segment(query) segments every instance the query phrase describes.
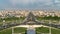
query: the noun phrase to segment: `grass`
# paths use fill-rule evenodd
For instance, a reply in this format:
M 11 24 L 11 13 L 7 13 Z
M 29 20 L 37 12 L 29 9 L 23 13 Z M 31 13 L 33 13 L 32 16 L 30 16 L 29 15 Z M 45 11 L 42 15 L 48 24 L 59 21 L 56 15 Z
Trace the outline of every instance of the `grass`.
M 5 29 L 7 30 L 0 31 L 0 34 L 12 34 L 12 30 L 10 29 Z
M 36 28 L 36 32 L 37 34 L 44 33 L 49 33 L 49 28 L 43 27 L 38 27 L 40 28 Z M 51 29 L 51 34 L 60 34 L 60 29 Z
M 57 29 L 51 29 L 52 31 L 51 30 L 52 34 L 60 34 L 60 28 L 59 30 Z
M 26 28 L 20 27 L 16 28 L 14 28 L 14 32 L 17 33 L 21 33 L 26 31 Z
M 18 28 L 14 28 L 14 33 L 20 33 L 25 34 L 26 30 L 26 28 L 20 27 L 16 27 Z M 0 30 L 0 34 L 12 34 L 12 29 L 10 28 L 6 29 L 5 29 L 1 31 Z
M 37 28 L 36 29 L 36 34 L 47 33 L 49 33 L 49 28 L 43 27 L 39 27 Z M 26 28 L 20 27 L 16 27 L 18 28 L 14 28 L 14 33 L 20 33 L 25 34 L 26 30 Z M 12 29 L 10 28 L 8 29 L 7 29 L 0 31 L 0 34 L 12 34 Z M 51 33 L 54 34 L 60 34 L 60 29 L 51 29 Z
M 40 27 L 38 28 L 36 28 L 36 32 L 47 33 L 49 33 L 49 29 L 48 28 Z

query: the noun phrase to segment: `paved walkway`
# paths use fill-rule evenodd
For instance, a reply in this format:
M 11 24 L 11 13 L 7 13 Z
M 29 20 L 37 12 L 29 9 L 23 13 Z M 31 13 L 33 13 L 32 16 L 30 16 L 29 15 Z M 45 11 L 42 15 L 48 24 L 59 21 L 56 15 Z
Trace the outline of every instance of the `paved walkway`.
M 27 28 L 32 27 L 36 28 L 37 27 L 43 27 L 41 26 L 45 27 L 49 27 L 48 26 L 40 25 L 21 25 L 17 26 L 14 27 L 23 27 Z
M 16 26 L 13 28 L 20 27 L 24 27 L 28 29 L 29 27 L 32 28 L 41 27 L 45 27 L 55 29 L 59 30 L 59 29 L 52 27 L 41 25 L 18 25 L 20 26 Z

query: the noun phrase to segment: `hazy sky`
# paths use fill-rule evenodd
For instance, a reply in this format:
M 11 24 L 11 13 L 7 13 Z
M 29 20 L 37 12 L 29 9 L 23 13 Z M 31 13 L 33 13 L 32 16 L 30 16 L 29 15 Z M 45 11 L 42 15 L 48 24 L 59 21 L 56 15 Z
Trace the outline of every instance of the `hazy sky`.
M 19 8 L 22 9 L 20 8 L 25 9 L 25 8 L 28 9 L 36 9 L 37 8 L 38 9 L 43 8 L 56 9 L 60 9 L 60 0 L 0 0 L 0 9 L 4 9 L 13 8 L 11 9 L 15 8 Z

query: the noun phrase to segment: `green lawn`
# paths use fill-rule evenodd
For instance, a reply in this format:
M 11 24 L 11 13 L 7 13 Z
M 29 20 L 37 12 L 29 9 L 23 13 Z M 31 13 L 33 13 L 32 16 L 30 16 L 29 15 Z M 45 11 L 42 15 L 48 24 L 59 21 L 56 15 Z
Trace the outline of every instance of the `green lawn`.
M 26 28 L 20 27 L 16 27 L 18 28 L 14 28 L 14 33 L 20 33 L 25 34 L 26 30 Z M 12 29 L 10 27 L 9 29 L 5 29 L 1 31 L 0 30 L 0 34 L 12 34 Z
M 10 29 L 5 29 L 7 30 L 0 31 L 0 34 L 12 34 L 12 30 Z
M 40 28 L 36 28 L 36 32 L 47 33 L 49 33 L 49 29 L 44 27 L 38 27 Z
M 60 29 L 52 29 L 52 34 L 60 34 Z
M 36 33 L 38 34 L 45 33 L 49 33 L 49 28 L 43 27 L 38 27 L 40 28 L 36 28 Z M 60 34 L 60 29 L 51 29 L 51 33 L 54 34 Z
M 36 34 L 47 33 L 49 33 L 49 28 L 43 27 L 38 27 L 40 28 L 36 28 Z M 20 33 L 25 34 L 27 29 L 28 28 L 18 27 L 16 28 L 14 28 L 14 33 Z M 12 34 L 12 29 L 10 28 L 6 29 L 5 29 L 1 31 L 0 30 L 0 34 Z M 52 34 L 60 34 L 60 29 L 51 29 Z
M 14 32 L 17 33 L 22 33 L 26 31 L 28 29 L 21 27 L 17 27 L 19 28 L 14 28 Z

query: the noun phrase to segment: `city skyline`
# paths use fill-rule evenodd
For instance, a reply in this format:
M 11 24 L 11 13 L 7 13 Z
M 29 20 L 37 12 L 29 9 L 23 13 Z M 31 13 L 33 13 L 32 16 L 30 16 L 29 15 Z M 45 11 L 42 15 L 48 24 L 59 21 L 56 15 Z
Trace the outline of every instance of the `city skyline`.
M 0 0 L 0 9 L 8 9 L 12 8 L 13 10 L 13 8 L 24 9 L 42 9 L 40 8 L 45 9 L 60 9 L 60 0 Z

